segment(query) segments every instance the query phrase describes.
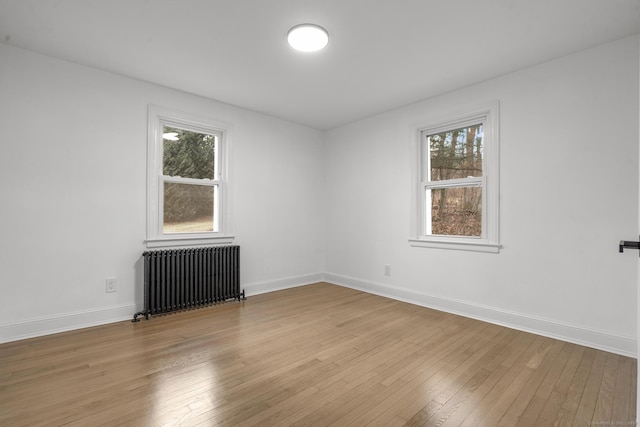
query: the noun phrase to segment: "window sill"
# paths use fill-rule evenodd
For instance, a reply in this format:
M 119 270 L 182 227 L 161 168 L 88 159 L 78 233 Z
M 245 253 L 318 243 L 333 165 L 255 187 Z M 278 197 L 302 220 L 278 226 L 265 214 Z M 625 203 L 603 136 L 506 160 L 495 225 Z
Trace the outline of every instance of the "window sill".
M 489 243 L 485 241 L 475 241 L 467 239 L 463 240 L 458 240 L 418 239 L 409 239 L 410 246 L 415 247 L 434 248 L 454 250 L 462 250 L 478 252 L 493 253 L 499 253 L 502 246 L 496 243 Z
M 147 248 L 155 248 L 170 247 L 196 245 L 218 245 L 229 244 L 233 242 L 235 236 L 224 235 L 226 236 L 206 237 L 188 237 L 184 236 L 167 238 L 147 239 L 145 242 Z

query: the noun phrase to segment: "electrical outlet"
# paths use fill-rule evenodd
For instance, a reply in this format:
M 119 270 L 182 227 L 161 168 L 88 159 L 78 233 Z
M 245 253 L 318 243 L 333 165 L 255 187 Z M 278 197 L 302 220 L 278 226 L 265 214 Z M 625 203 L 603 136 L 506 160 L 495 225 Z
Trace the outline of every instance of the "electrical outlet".
M 391 276 L 391 266 L 387 264 L 385 265 L 384 266 L 384 275 L 387 276 Z
M 110 293 L 117 292 L 117 278 L 107 278 L 105 281 L 105 291 L 106 293 Z

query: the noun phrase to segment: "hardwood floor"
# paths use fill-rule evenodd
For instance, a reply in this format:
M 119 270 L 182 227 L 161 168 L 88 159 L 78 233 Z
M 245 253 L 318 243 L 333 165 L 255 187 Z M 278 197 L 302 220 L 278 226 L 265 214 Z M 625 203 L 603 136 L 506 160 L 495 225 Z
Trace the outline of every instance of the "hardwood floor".
M 323 283 L 251 297 L 246 301 L 164 316 L 137 323 L 125 322 L 0 345 L 0 426 L 70 425 L 141 426 L 170 425 L 201 426 L 223 425 L 244 426 L 258 425 L 505 426 L 546 426 L 635 425 L 636 360 L 327 284 Z

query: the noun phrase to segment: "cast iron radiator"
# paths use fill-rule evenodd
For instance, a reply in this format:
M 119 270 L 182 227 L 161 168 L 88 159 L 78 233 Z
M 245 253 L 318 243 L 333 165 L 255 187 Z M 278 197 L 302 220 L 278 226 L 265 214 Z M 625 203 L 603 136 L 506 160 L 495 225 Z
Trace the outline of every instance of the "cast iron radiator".
M 239 268 L 240 246 L 228 246 L 206 247 L 179 249 L 144 251 L 143 256 L 144 266 L 145 310 L 134 314 L 133 322 L 139 321 L 138 316 L 143 315 L 148 319 L 152 315 L 160 314 L 218 303 L 233 299 L 238 300 L 245 299 L 244 290 L 240 291 Z

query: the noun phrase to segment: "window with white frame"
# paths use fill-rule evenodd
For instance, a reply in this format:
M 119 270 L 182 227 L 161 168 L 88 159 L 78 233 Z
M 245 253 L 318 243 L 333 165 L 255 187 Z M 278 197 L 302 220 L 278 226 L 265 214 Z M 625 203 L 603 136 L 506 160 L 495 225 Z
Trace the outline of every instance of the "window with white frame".
M 151 106 L 149 112 L 147 207 L 148 212 L 147 243 L 149 247 L 180 245 L 194 243 L 228 243 L 233 239 L 229 234 L 227 195 L 228 190 L 227 167 L 228 162 L 227 149 L 229 134 L 228 128 L 204 119 Z
M 417 212 L 414 221 L 414 235 L 409 242 L 414 246 L 460 249 L 489 252 L 498 252 L 500 247 L 498 236 L 499 227 L 498 176 L 498 102 L 490 105 L 419 128 L 417 148 L 418 161 L 416 189 Z

